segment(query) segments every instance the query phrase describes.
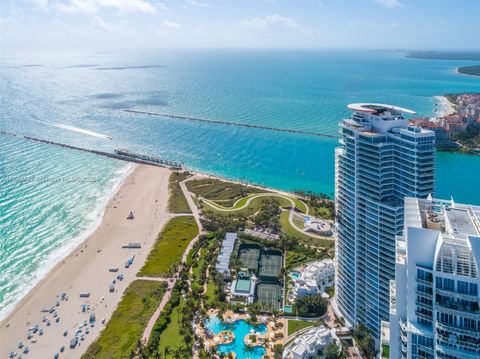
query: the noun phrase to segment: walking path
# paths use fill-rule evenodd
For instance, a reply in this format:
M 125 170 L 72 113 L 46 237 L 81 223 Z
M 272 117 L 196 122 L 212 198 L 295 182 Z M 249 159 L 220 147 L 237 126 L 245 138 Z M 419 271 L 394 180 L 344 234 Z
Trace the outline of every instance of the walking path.
M 284 199 L 290 202 L 289 221 L 290 226 L 297 231 L 303 234 L 312 238 L 327 240 L 334 240 L 334 236 L 329 237 L 323 236 L 308 232 L 297 226 L 294 221 L 293 218 L 295 214 L 299 214 L 294 210 L 297 208 L 296 203 L 292 198 L 286 195 L 279 193 L 261 193 L 248 196 L 246 201 L 244 197 L 236 201 L 232 207 L 225 207 L 203 197 L 197 197 L 202 201 L 217 211 L 226 212 L 234 212 L 242 210 L 248 207 L 253 200 L 257 198 L 264 197 L 276 197 Z M 308 215 L 309 210 L 307 205 L 303 201 L 297 200 L 304 205 L 306 210 L 306 214 Z M 244 205 L 237 207 L 240 201 L 245 201 Z
M 176 282 L 176 278 L 175 280 L 169 280 L 167 290 L 162 299 L 162 300 L 154 313 L 150 319 L 145 329 L 141 339 L 142 343 L 147 344 L 149 338 L 155 324 L 158 318 L 171 297 L 171 293 L 174 286 Z M 153 280 L 155 279 L 151 279 L 149 280 Z M 141 278 L 144 279 L 146 278 Z
M 168 285 L 167 290 L 161 302 L 150 319 L 143 333 L 141 341 L 145 344 L 147 344 L 154 326 L 165 306 L 168 302 L 171 296 L 172 291 L 178 279 L 178 275 L 168 278 L 140 277 L 140 279 L 159 281 L 167 281 Z M 190 193 L 184 183 L 189 179 L 187 179 L 179 183 L 179 184 L 193 214 L 184 214 L 172 215 L 172 217 L 181 216 L 192 215 L 196 221 L 199 231 L 197 235 L 192 239 L 182 255 L 181 265 L 177 272 L 178 274 L 183 269 L 190 251 L 198 240 L 200 235 L 203 231 L 201 223 L 198 209 L 193 200 Z

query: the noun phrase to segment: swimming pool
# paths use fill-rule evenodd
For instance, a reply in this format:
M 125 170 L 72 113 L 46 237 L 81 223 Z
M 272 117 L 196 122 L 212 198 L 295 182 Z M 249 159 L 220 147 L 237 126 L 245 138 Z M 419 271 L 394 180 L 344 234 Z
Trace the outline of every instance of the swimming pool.
M 261 346 L 253 346 L 251 350 L 247 350 L 244 341 L 245 336 L 249 334 L 251 329 L 262 334 L 266 332 L 267 328 L 264 324 L 254 325 L 249 324 L 244 320 L 238 320 L 231 324 L 225 323 L 217 317 L 215 316 L 205 320 L 205 325 L 213 334 L 217 334 L 225 330 L 229 330 L 233 332 L 235 338 L 232 343 L 226 344 L 219 344 L 216 348 L 217 352 L 227 354 L 231 352 L 235 353 L 237 359 L 261 359 L 266 354 L 266 350 Z
M 297 279 L 301 276 L 300 272 L 296 271 L 292 271 L 291 273 L 290 271 L 290 275 L 293 279 Z

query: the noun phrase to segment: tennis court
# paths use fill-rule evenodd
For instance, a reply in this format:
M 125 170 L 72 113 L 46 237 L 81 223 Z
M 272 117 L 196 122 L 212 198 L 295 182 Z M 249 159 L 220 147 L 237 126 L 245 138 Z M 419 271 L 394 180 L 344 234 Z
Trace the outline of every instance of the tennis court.
M 279 310 L 281 306 L 282 296 L 281 291 L 281 287 L 276 284 L 263 283 L 259 283 L 257 289 L 257 303 L 273 310 Z
M 241 248 L 239 254 L 239 260 L 241 264 L 241 266 L 246 267 L 251 270 L 256 272 L 258 268 L 258 263 L 260 255 L 260 249 L 254 248 Z
M 261 277 L 277 277 L 280 273 L 282 266 L 283 257 L 280 255 L 266 254 L 262 254 L 261 259 L 259 275 Z

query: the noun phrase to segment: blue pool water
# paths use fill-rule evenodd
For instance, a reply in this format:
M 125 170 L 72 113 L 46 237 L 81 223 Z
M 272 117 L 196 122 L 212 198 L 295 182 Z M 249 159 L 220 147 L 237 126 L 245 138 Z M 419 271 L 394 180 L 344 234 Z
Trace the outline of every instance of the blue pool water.
M 290 276 L 294 279 L 298 279 L 300 277 L 300 273 L 296 271 L 292 271 L 291 273 L 290 271 Z
M 210 317 L 205 323 L 206 327 L 215 334 L 217 334 L 225 330 L 233 331 L 235 338 L 232 343 L 226 344 L 221 344 L 217 346 L 217 352 L 227 354 L 231 352 L 235 353 L 237 359 L 261 359 L 266 354 L 266 350 L 260 346 L 255 346 L 249 351 L 245 351 L 246 347 L 244 343 L 244 339 L 246 335 L 250 334 L 250 330 L 253 329 L 257 332 L 264 334 L 267 329 L 264 324 L 256 325 L 256 326 L 249 324 L 243 320 L 238 320 L 231 324 L 224 323 L 222 320 L 217 317 Z

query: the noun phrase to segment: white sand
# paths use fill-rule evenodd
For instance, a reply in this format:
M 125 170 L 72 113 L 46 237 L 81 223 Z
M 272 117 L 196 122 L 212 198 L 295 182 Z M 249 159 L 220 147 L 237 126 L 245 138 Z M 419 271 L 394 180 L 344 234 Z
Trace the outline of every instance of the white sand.
M 448 99 L 447 97 L 443 96 L 435 96 L 434 98 L 438 101 L 439 101 L 441 105 L 441 109 L 438 110 L 437 116 L 440 117 L 446 116 L 453 115 L 456 111 L 453 105 Z
M 136 274 L 143 264 L 158 234 L 168 218 L 167 207 L 169 170 L 162 168 L 142 165 L 137 167 L 125 181 L 117 193 L 107 205 L 102 222 L 96 231 L 48 274 L 16 307 L 12 312 L 0 325 L 0 358 L 7 358 L 10 351 L 23 352 L 17 348 L 20 340 L 30 348 L 30 353 L 22 356 L 26 358 L 52 358 L 55 353 L 59 352 L 60 347 L 65 346 L 65 352 L 60 354 L 60 358 L 79 358 L 104 327 L 101 322 L 104 317 L 108 321 L 128 284 L 134 280 Z M 81 304 L 89 304 L 96 317 L 96 324 L 74 350 L 69 348 L 69 340 L 74 337 L 76 328 L 89 318 L 89 314 L 81 311 Z M 27 339 L 27 330 L 37 323 L 44 331 L 43 335 L 35 334 L 36 344 Z M 58 299 L 61 305 L 55 308 L 60 318 L 59 324 L 55 322 L 52 314 L 40 312 L 42 308 L 50 308 Z M 109 285 L 118 274 L 123 274 L 125 278 L 116 284 L 114 293 L 109 293 Z M 130 242 L 140 242 L 142 249 L 124 249 L 120 247 Z M 124 269 L 124 262 L 134 254 L 135 258 L 132 266 L 128 269 Z M 68 301 L 61 301 L 56 297 L 63 292 L 67 292 Z M 91 292 L 90 298 L 79 298 L 79 292 Z M 135 215 L 134 221 L 125 219 L 131 209 Z M 43 315 L 52 321 L 50 327 L 42 322 Z M 107 270 L 111 267 L 118 267 L 119 271 L 113 274 Z M 63 334 L 67 329 L 69 334 L 64 338 Z

